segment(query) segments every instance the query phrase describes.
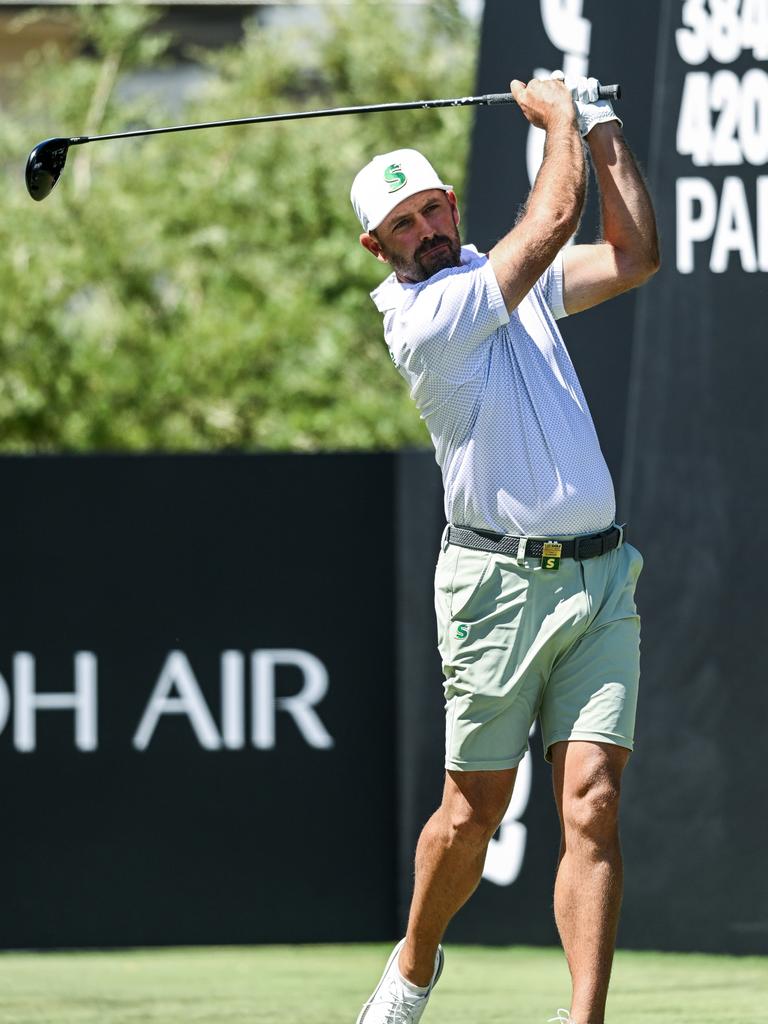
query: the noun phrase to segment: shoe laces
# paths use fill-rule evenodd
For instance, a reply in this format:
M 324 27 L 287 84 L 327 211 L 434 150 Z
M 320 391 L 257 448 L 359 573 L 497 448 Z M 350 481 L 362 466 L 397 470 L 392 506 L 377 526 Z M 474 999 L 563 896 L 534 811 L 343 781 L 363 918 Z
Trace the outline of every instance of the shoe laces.
M 383 1020 L 383 1024 L 412 1024 L 414 1019 L 412 1012 L 414 1008 L 413 1005 L 401 1000 L 394 1001 L 386 1000 L 375 1000 L 365 1004 L 370 1007 L 386 1002 L 387 1005 L 386 1014 Z
M 560 1007 L 557 1011 L 557 1016 L 549 1019 L 548 1024 L 577 1024 L 571 1017 L 569 1011 Z
M 419 1004 L 426 1001 L 423 996 L 414 1000 L 404 999 L 397 991 L 394 985 L 388 995 L 383 998 L 369 1001 L 366 1005 L 371 1006 L 384 1004 L 386 1008 L 386 1014 L 383 1020 L 383 1024 L 413 1024 L 414 1020 L 421 1016 Z M 417 1017 L 414 1017 L 414 1011 L 417 1011 Z
M 398 1005 L 393 1005 L 389 1008 L 385 1020 L 385 1024 L 411 1024 L 413 1018 L 410 1012 L 410 1007 L 403 1002 Z

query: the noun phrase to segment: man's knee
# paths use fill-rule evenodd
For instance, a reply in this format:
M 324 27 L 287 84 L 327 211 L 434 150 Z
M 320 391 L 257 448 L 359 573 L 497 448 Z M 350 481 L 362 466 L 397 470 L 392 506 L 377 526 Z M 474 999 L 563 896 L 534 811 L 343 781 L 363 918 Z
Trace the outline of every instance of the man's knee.
M 471 807 L 453 808 L 449 814 L 450 840 L 451 844 L 458 843 L 475 846 L 486 846 L 498 828 L 503 817 L 506 807 L 480 806 L 482 807 Z
M 500 825 L 509 803 L 514 783 L 515 770 L 504 772 L 486 773 L 478 779 L 478 773 L 467 773 L 463 777 L 456 773 L 449 773 L 443 803 L 443 811 L 447 819 L 450 842 L 482 847 L 486 846 Z
M 601 771 L 582 780 L 563 796 L 563 820 L 566 842 L 570 839 L 576 839 L 598 846 L 613 843 L 618 835 L 618 825 L 620 794 L 620 779 L 608 771 Z

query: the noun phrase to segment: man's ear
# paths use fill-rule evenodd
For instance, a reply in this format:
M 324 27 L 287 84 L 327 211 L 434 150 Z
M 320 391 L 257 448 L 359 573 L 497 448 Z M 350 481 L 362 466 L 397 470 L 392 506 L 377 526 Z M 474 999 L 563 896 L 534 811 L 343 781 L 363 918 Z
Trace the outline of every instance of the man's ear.
M 359 236 L 360 244 L 381 262 L 386 263 L 390 262 L 384 254 L 380 244 L 374 235 L 370 233 L 364 232 Z
M 454 191 L 447 191 L 446 195 L 451 206 L 455 226 L 458 227 L 460 223 L 460 212 L 458 206 L 456 197 Z

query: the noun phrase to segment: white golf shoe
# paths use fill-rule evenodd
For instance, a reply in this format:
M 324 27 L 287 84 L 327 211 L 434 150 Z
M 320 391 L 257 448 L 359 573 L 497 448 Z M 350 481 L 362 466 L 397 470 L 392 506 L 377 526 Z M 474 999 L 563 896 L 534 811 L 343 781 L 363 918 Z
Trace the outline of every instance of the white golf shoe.
M 548 1024 L 576 1024 L 576 1022 L 572 1019 L 568 1010 L 561 1008 L 557 1010 L 557 1016 L 549 1019 Z
M 357 1024 L 418 1024 L 423 1014 L 430 995 L 443 970 L 444 958 L 442 947 L 438 946 L 432 978 L 425 994 L 418 996 L 408 993 L 402 983 L 398 967 L 399 953 L 406 939 L 402 939 L 395 947 L 388 961 L 380 981 L 369 1000 L 365 1003 L 357 1020 Z

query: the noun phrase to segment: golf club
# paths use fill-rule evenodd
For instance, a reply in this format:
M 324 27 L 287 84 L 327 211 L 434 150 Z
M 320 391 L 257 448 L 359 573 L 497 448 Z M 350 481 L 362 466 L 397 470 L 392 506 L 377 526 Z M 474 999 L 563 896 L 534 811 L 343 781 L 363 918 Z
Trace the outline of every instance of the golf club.
M 43 140 L 33 148 L 27 160 L 25 176 L 28 191 L 33 200 L 40 201 L 49 195 L 62 173 L 70 147 L 95 142 L 173 133 L 221 127 L 344 115 L 415 109 L 427 109 L 455 106 L 501 105 L 515 103 L 511 93 L 496 93 L 477 96 L 381 104 L 284 113 L 244 118 L 120 132 L 96 136 L 56 137 Z M 617 85 L 600 85 L 599 98 L 618 100 L 621 96 L 621 87 Z

